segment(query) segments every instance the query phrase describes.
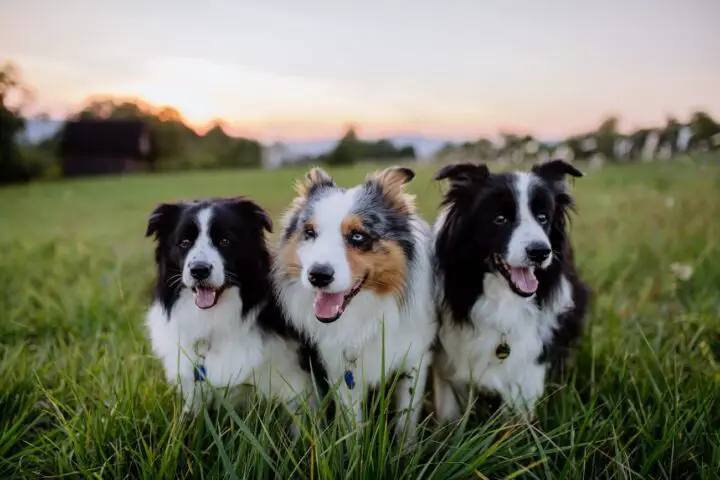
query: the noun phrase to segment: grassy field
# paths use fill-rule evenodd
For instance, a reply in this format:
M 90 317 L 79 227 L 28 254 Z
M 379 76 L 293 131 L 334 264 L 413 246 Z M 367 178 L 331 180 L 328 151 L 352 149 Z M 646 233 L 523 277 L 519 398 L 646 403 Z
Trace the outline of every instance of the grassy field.
M 269 405 L 258 404 L 247 410 L 211 412 L 191 424 L 179 421 L 179 402 L 164 382 L 159 363 L 152 359 L 142 324 L 153 274 L 150 240 L 143 238 L 148 213 L 157 202 L 208 195 L 245 194 L 257 200 L 277 217 L 293 195 L 291 181 L 303 172 L 296 169 L 271 173 L 238 171 L 113 178 L 0 189 L 0 478 L 76 477 L 109 478 L 460 478 L 718 478 L 720 456 L 720 168 L 710 162 L 682 162 L 660 165 L 605 168 L 574 182 L 580 211 L 572 227 L 580 269 L 595 293 L 589 329 L 581 347 L 570 384 L 556 390 L 541 404 L 538 426 L 510 425 L 497 421 L 479 425 L 470 422 L 440 430 L 428 428 L 418 445 L 403 454 L 389 443 L 386 423 L 371 424 L 362 440 L 333 428 L 320 434 L 323 425 L 312 424 L 297 443 L 282 434 L 282 416 Z M 433 217 L 441 188 L 430 180 L 433 168 L 422 168 L 411 186 L 428 221 Z M 341 184 L 358 182 L 368 166 L 332 172 Z M 676 261 L 694 268 L 690 279 L 679 279 L 670 266 Z

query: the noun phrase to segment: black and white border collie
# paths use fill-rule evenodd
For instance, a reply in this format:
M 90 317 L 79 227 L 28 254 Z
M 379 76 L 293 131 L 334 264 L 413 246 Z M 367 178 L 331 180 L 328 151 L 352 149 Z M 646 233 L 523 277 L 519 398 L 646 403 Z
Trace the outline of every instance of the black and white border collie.
M 391 167 L 367 177 L 364 183 L 348 189 L 338 186 L 326 172 L 319 168 L 312 169 L 296 187 L 298 195 L 285 215 L 280 248 L 274 271 L 280 300 L 290 321 L 315 344 L 331 385 L 346 408 L 358 421 L 362 420 L 362 405 L 370 391 L 380 387 L 381 379 L 392 380 L 397 373 L 399 379 L 395 389 L 396 404 L 401 410 L 398 431 L 409 443 L 415 436 L 431 358 L 430 348 L 436 336 L 437 324 L 433 295 L 432 238 L 430 227 L 416 213 L 413 198 L 403 188 L 415 176 L 411 169 Z
M 559 373 L 570 350 L 581 333 L 589 295 L 588 289 L 578 276 L 566 225 L 573 202 L 565 182 L 565 175 L 579 177 L 583 174 L 568 163 L 557 160 L 534 166 L 530 172 L 491 173 L 484 164 L 454 164 L 445 166 L 436 173 L 435 180 L 449 179 L 450 184 L 434 227 L 438 302 L 441 313 L 438 350 L 435 356 L 433 381 L 435 409 L 440 423 L 457 419 L 467 405 L 468 394 L 475 389 L 500 396 L 505 406 L 527 418 L 533 418 L 536 404 L 544 393 L 547 372 Z
M 203 402 L 211 401 L 214 389 L 224 389 L 229 393 L 237 393 L 238 387 L 251 385 L 263 396 L 282 400 L 293 410 L 299 407 L 300 396 L 312 391 L 307 348 L 292 329 L 288 327 L 274 296 L 271 284 L 271 256 L 266 243 L 265 232 L 272 229 L 271 221 L 266 212 L 254 202 L 242 197 L 160 204 L 150 215 L 146 236 L 154 235 L 156 242 L 155 256 L 157 269 L 157 280 L 154 300 L 146 316 L 153 352 L 162 360 L 168 381 L 180 388 L 184 398 L 184 414 L 196 415 Z

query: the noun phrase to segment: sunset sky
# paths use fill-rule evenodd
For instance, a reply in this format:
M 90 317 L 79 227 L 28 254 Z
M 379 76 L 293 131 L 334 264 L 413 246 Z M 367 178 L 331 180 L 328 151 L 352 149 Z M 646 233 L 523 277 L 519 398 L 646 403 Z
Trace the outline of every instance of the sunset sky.
M 78 107 L 88 95 L 104 93 L 139 96 L 152 103 L 173 105 L 196 127 L 218 117 L 231 124 L 235 132 L 271 139 L 317 138 L 337 135 L 348 121 L 360 124 L 363 135 L 419 134 L 450 137 L 474 137 L 511 129 L 555 138 L 596 126 L 605 114 L 620 114 L 625 128 L 662 123 L 667 113 L 685 119 L 694 108 L 703 108 L 720 117 L 720 0 L 573 0 L 447 0 L 398 0 L 351 2 L 324 0 L 145 1 L 69 0 L 0 0 L 0 60 L 14 60 L 37 93 L 37 109 L 59 117 Z

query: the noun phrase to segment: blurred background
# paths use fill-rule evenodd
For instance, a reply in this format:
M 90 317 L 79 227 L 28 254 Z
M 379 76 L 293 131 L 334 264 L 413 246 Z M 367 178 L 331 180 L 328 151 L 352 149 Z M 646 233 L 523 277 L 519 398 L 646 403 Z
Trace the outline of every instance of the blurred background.
M 349 164 L 368 160 L 416 161 L 468 158 L 509 163 L 559 158 L 603 163 L 666 160 L 679 153 L 710 150 L 720 147 L 720 3 L 715 0 L 552 1 L 540 2 L 529 0 L 429 2 L 410 1 L 349 3 L 312 0 L 297 2 L 277 0 L 228 2 L 157 1 L 5 0 L 0 3 L 0 183 L 14 183 L 32 179 L 156 170 L 239 168 L 273 169 L 306 163 Z

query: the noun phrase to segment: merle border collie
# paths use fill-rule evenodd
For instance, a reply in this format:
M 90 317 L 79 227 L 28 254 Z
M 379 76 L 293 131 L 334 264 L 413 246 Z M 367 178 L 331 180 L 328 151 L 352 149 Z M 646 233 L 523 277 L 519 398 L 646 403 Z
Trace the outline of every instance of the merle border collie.
M 576 272 L 567 225 L 573 202 L 565 181 L 566 174 L 579 178 L 583 174 L 571 165 L 559 159 L 532 167 L 531 172 L 491 173 L 484 164 L 451 164 L 440 169 L 435 175 L 436 180 L 448 179 L 450 183 L 434 226 L 438 304 L 440 311 L 439 343 L 433 370 L 434 403 L 438 420 L 443 423 L 457 419 L 468 404 L 470 390 L 499 395 L 504 406 L 526 418 L 533 418 L 536 404 L 543 395 L 548 371 L 554 378 L 562 371 L 565 360 L 582 331 L 589 291 Z
M 363 404 L 369 394 L 396 378 L 395 403 L 401 412 L 396 433 L 404 435 L 406 442 L 412 441 L 415 436 L 431 361 L 431 346 L 438 330 L 433 296 L 432 235 L 429 226 L 415 212 L 414 197 L 405 192 L 405 185 L 415 177 L 412 169 L 392 167 L 368 176 L 364 182 L 351 188 L 342 188 L 321 168 L 313 168 L 296 186 L 297 196 L 285 215 L 280 247 L 274 270 L 278 295 L 290 321 L 314 343 L 327 374 L 327 380 L 341 404 L 359 423 L 363 418 Z
M 168 381 L 180 388 L 185 401 L 183 413 L 196 415 L 203 402 L 210 402 L 212 392 L 222 389 L 231 394 L 248 385 L 254 387 L 259 394 L 286 402 L 291 411 L 299 408 L 300 396 L 312 391 L 309 360 L 313 354 L 294 330 L 287 325 L 274 295 L 271 280 L 271 256 L 266 243 L 265 232 L 272 230 L 271 219 L 259 205 L 243 196 L 161 204 L 151 213 L 145 236 L 154 236 L 156 241 L 155 255 L 157 274 L 154 300 L 146 316 L 153 352 L 162 360 Z

